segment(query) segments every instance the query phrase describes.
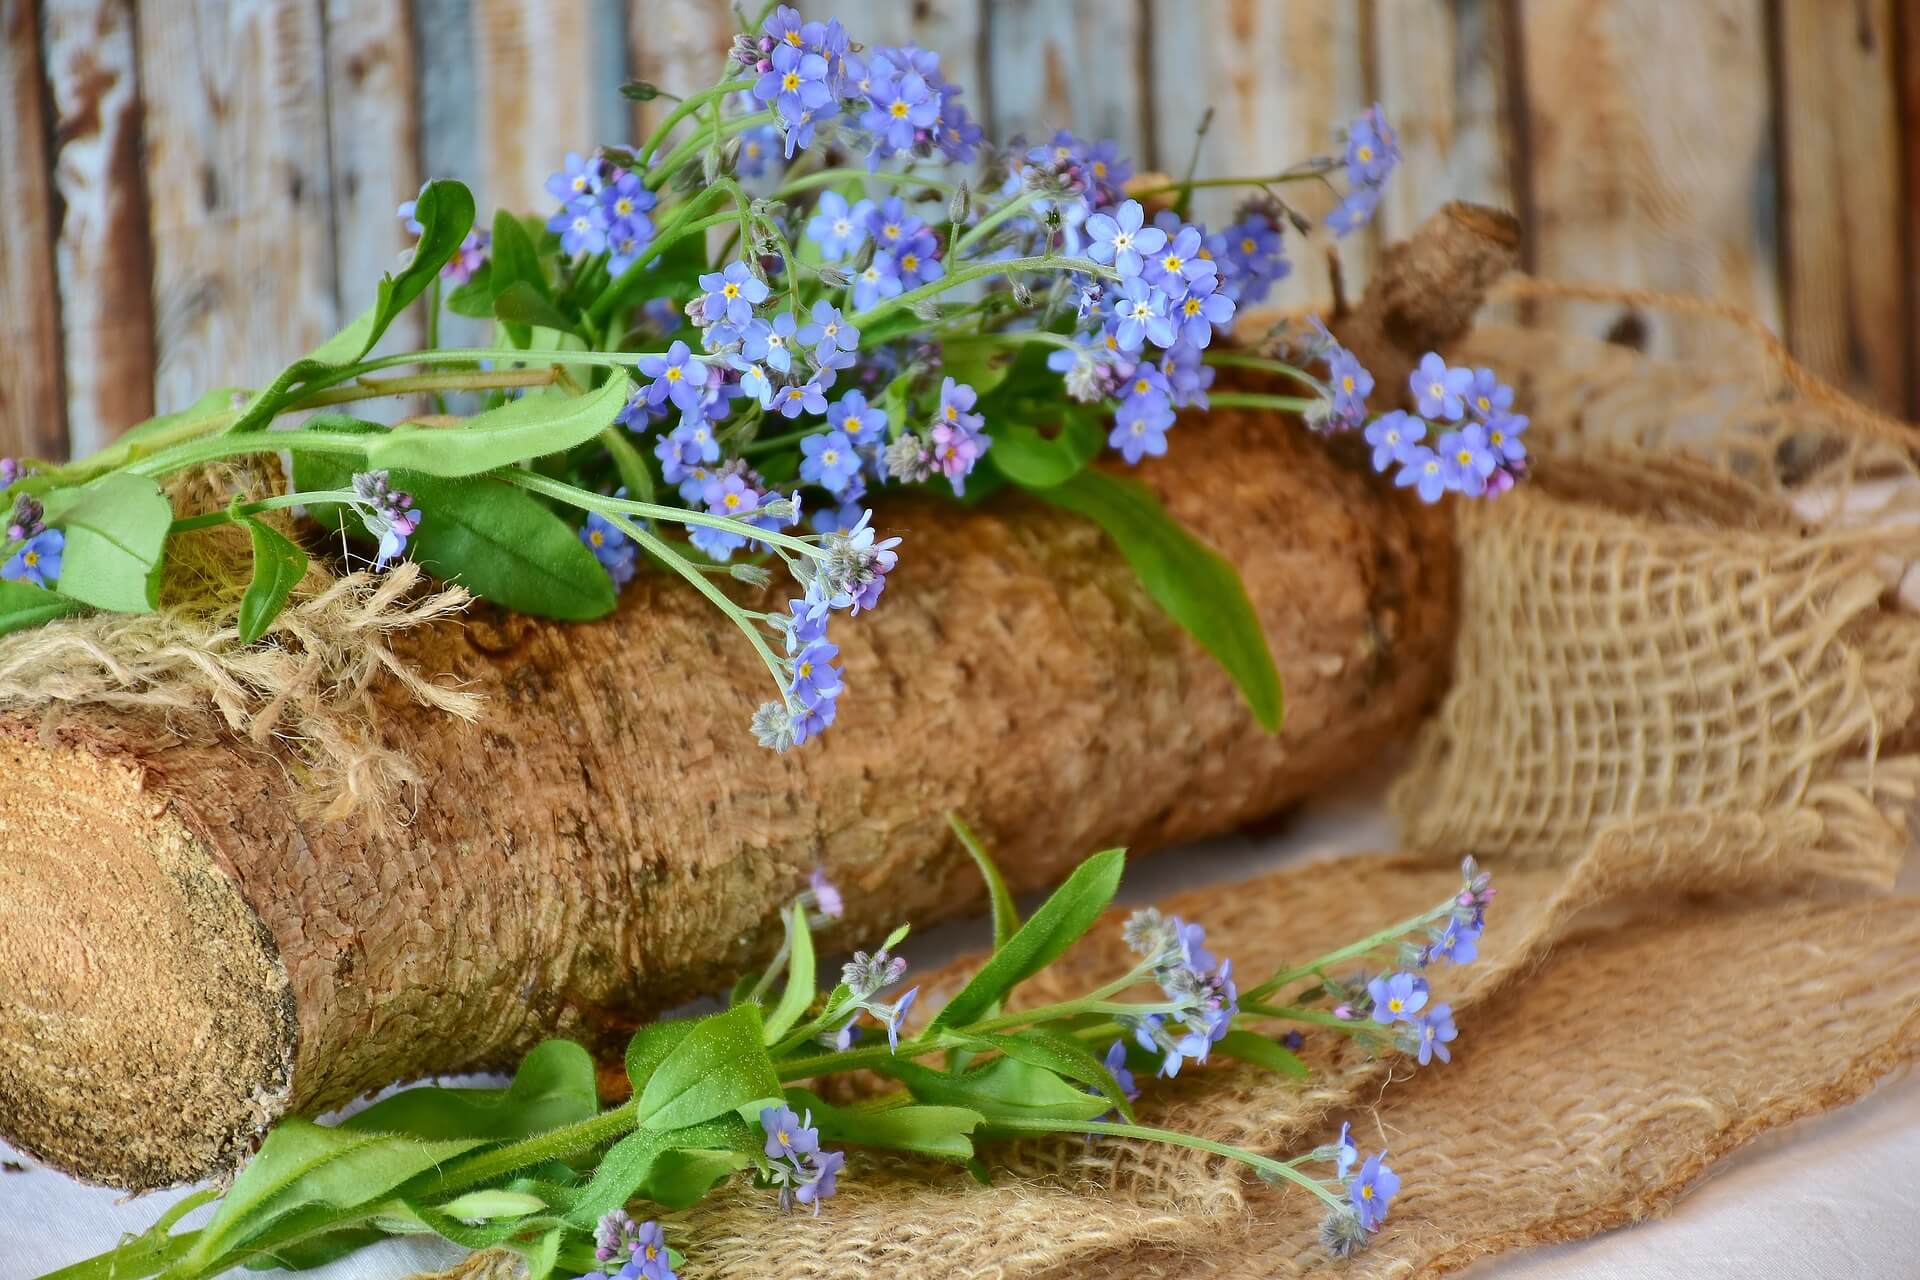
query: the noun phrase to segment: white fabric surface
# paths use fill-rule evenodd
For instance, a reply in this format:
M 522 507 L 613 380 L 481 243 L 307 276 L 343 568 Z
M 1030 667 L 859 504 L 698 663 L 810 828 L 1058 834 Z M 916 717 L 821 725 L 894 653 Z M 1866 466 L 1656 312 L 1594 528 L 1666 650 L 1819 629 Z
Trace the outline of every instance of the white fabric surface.
M 1855 1280 L 1914 1280 L 1920 1267 L 1920 1076 L 1890 1082 L 1858 1104 L 1769 1135 L 1725 1162 L 1668 1217 L 1580 1242 L 1489 1259 L 1466 1272 L 1470 1280 L 1646 1280 L 1667 1276 L 1695 1280 L 1786 1280 L 1843 1276 Z M 180 1193 L 160 1193 L 122 1204 L 116 1192 L 87 1187 L 42 1168 L 0 1175 L 0 1280 L 27 1280 L 110 1247 L 124 1234 L 144 1229 Z M 1320 804 L 1273 837 L 1225 839 L 1145 860 L 1130 869 L 1122 898 L 1143 903 L 1195 884 L 1236 879 L 1281 865 L 1393 846 L 1393 833 L 1374 790 L 1361 790 Z M 318 1280 L 401 1280 L 417 1271 L 451 1265 L 461 1251 L 444 1243 L 417 1240 L 388 1242 L 308 1275 Z M 917 966 L 931 965 L 978 944 L 984 924 L 976 920 L 929 930 L 907 949 Z M 1904 886 L 1920 890 L 1920 860 L 1910 860 Z M 16 1158 L 0 1145 L 0 1159 Z

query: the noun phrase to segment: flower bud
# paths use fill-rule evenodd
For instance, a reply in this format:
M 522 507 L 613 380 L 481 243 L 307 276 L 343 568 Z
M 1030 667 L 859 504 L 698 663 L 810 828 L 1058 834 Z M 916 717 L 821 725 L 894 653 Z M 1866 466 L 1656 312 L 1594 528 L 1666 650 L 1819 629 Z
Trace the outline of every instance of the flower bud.
M 646 81 L 630 81 L 620 86 L 620 93 L 629 100 L 639 102 L 651 101 L 658 97 L 659 93 L 658 87 Z
M 957 224 L 966 222 L 971 213 L 971 193 L 969 185 L 963 180 L 955 190 L 949 203 L 948 215 L 950 223 Z
M 757 588 L 768 586 L 772 579 L 771 573 L 762 566 L 741 563 L 730 566 L 729 573 L 735 579 Z

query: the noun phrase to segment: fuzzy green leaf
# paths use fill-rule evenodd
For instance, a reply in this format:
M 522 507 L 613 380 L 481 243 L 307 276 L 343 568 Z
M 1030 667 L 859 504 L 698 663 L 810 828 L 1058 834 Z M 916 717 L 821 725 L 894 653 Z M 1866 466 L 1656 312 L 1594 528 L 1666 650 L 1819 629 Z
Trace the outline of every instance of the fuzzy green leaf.
M 698 1020 L 653 1072 L 639 1098 L 636 1120 L 643 1129 L 668 1130 L 683 1128 L 782 1094 L 779 1078 L 762 1039 L 761 1013 L 758 1005 L 750 1003 Z
M 1016 1034 L 985 1033 L 972 1037 L 976 1048 L 996 1050 L 1008 1057 L 1046 1070 L 1094 1089 L 1131 1122 L 1133 1118 L 1133 1107 L 1112 1072 L 1077 1040 L 1042 1027 L 1029 1027 Z
M 493 314 L 504 323 L 525 326 L 537 326 L 579 336 L 574 322 L 540 291 L 527 280 L 515 280 L 492 299 Z
M 1004 879 L 981 840 L 957 814 L 948 812 L 948 824 L 976 864 L 989 892 L 995 948 L 1003 947 L 1020 927 L 1021 923 L 1016 905 Z
M 1111 1109 L 1107 1098 L 1089 1093 L 1048 1069 L 1009 1057 L 998 1057 L 983 1067 L 960 1074 L 942 1073 L 909 1061 L 891 1060 L 875 1070 L 904 1084 L 919 1101 L 961 1108 L 981 1113 L 989 1130 L 998 1119 L 1057 1120 L 1066 1128 L 1072 1123 L 1093 1119 Z
M 768 1016 L 763 1032 L 763 1040 L 770 1045 L 776 1043 L 797 1023 L 817 994 L 814 950 L 804 906 L 796 901 L 790 908 L 787 923 L 789 950 L 786 985 L 779 1003 Z
M 805 1088 L 788 1088 L 787 1105 L 795 1110 L 810 1111 L 823 1140 L 911 1152 L 943 1159 L 964 1160 L 973 1156 L 973 1145 L 970 1135 L 985 1119 L 978 1111 L 963 1107 L 918 1104 L 875 1110 L 836 1107 Z
M 625 403 L 631 388 L 628 378 L 616 373 L 599 388 L 576 397 L 554 392 L 530 394 L 472 418 L 456 428 L 401 426 L 377 436 L 368 446 L 367 465 L 371 468 L 405 468 L 443 477 L 473 476 L 531 458 L 565 451 L 592 439 L 610 425 Z
M 152 478 L 114 471 L 80 487 L 54 490 L 44 498 L 46 524 L 63 529 L 65 542 L 58 588 L 61 594 L 102 609 L 133 613 L 151 612 L 157 602 L 159 572 L 172 519 L 171 506 Z
M 1144 485 L 1088 469 L 1059 485 L 1029 489 L 1037 496 L 1095 521 L 1118 545 L 1149 596 L 1212 654 L 1235 682 L 1258 721 L 1269 732 L 1278 732 L 1282 716 L 1282 695 L 1277 669 L 1259 620 L 1234 567 L 1174 521 Z
M 375 303 L 349 326 L 306 357 L 307 362 L 336 366 L 359 362 L 379 340 L 397 315 L 423 293 L 471 232 L 476 210 L 471 192 L 461 183 L 443 180 L 429 183 L 416 200 L 415 216 L 423 229 L 410 261 L 397 275 L 385 275 L 378 286 Z
M 1243 1029 L 1237 1029 L 1228 1032 L 1215 1046 L 1219 1051 L 1232 1058 L 1269 1069 L 1294 1078 L 1306 1078 L 1310 1073 L 1307 1065 L 1290 1050 L 1268 1038 Z
M 23 582 L 0 581 L 0 635 L 37 626 L 60 617 L 82 612 L 84 606 L 53 591 Z
M 558 1039 L 542 1042 L 527 1054 L 510 1085 L 504 1089 L 421 1087 L 403 1090 L 347 1118 L 339 1127 L 352 1131 L 401 1133 L 424 1139 L 459 1139 L 514 1140 L 588 1119 L 598 1112 L 598 1099 L 595 1070 L 591 1055 L 577 1043 Z
M 1124 850 L 1114 849 L 1089 857 L 1004 945 L 996 949 L 988 961 L 934 1019 L 931 1030 L 962 1027 L 982 1017 L 1015 986 L 1049 964 L 1086 932 L 1115 896 L 1124 865 Z
M 1052 436 L 1016 419 L 996 422 L 992 447 L 986 456 L 1005 477 L 1029 489 L 1047 489 L 1064 483 L 1083 471 L 1102 449 L 1106 439 L 1093 415 L 1075 406 L 1052 406 L 1060 421 Z
M 244 522 L 250 534 L 253 557 L 252 578 L 240 603 L 237 623 L 239 638 L 243 645 L 252 645 L 262 638 L 273 621 L 283 609 L 293 589 L 305 574 L 309 561 L 302 549 L 270 526 L 256 519 L 246 518 Z
M 692 1180 L 692 1171 L 672 1164 L 671 1154 L 681 1150 L 744 1152 L 752 1148 L 752 1128 L 737 1115 L 728 1114 L 695 1125 L 673 1130 L 639 1129 L 617 1141 L 601 1159 L 593 1177 L 568 1210 L 568 1220 L 588 1227 L 610 1210 L 621 1207 L 640 1194 L 665 1204 L 670 1202 L 653 1191 L 674 1190 Z

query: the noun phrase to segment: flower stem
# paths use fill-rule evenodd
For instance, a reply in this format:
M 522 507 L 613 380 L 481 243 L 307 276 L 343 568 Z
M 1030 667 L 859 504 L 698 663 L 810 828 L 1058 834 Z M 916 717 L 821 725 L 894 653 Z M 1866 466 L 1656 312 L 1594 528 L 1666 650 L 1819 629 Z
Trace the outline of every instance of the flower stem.
M 1313 975 L 1341 962 L 1366 954 L 1382 944 L 1392 941 L 1425 925 L 1451 910 L 1453 903 L 1451 897 L 1447 902 L 1399 922 L 1349 945 L 1328 953 L 1304 965 L 1280 971 L 1261 984 L 1240 994 L 1242 1004 L 1261 1001 L 1265 996 L 1288 984 Z
M 353 502 L 359 496 L 349 490 L 329 490 L 283 494 L 229 507 L 220 511 L 175 520 L 170 527 L 171 534 L 212 527 L 266 511 L 327 502 Z
M 882 301 L 850 318 L 849 323 L 861 329 L 894 311 L 937 296 L 962 284 L 997 275 L 1010 275 L 1026 271 L 1050 271 L 1081 272 L 1113 279 L 1119 278 L 1112 269 L 1083 258 L 1063 258 L 1047 255 L 1035 255 L 1022 258 L 965 265 L 940 279 Z
M 895 186 L 921 186 L 946 193 L 954 191 L 956 185 L 909 173 L 872 173 L 860 168 L 842 167 L 822 170 L 787 180 L 773 193 L 776 199 L 810 188 L 832 184 L 840 181 L 857 179 Z
M 1295 412 L 1305 412 L 1322 402 L 1318 398 L 1288 397 L 1257 393 L 1224 392 L 1208 394 L 1208 402 L 1213 407 L 1269 408 Z
M 524 489 L 566 502 L 581 509 L 609 516 L 636 516 L 668 523 L 712 528 L 789 549 L 816 559 L 821 553 L 818 546 L 804 539 L 751 525 L 737 519 L 681 508 L 611 497 L 580 488 L 522 469 L 508 469 L 499 473 L 501 478 Z
M 1211 366 L 1247 368 L 1290 376 L 1324 394 L 1327 390 L 1326 385 L 1312 374 L 1292 364 L 1267 358 L 1216 351 L 1208 351 L 1203 356 L 1203 362 Z
M 298 432 L 261 432 L 238 436 L 226 435 L 204 440 L 194 440 L 128 464 L 124 469 L 130 475 L 157 476 L 223 458 L 288 450 L 364 457 L 366 448 L 372 437 L 361 434 L 302 431 Z
M 643 166 L 649 165 L 652 157 L 676 125 L 699 109 L 708 101 L 734 91 L 751 87 L 753 80 L 748 77 L 740 77 L 719 84 L 681 100 L 646 139 L 637 153 L 637 158 Z
M 982 238 L 1040 198 L 1041 194 L 1038 190 L 1029 190 L 1002 205 L 962 235 L 952 246 L 949 252 L 949 258 L 957 261 L 965 249 Z
M 362 379 L 353 386 L 332 388 L 304 398 L 289 406 L 290 410 L 307 409 L 417 392 L 441 392 L 449 390 L 491 390 L 551 385 L 558 376 L 552 368 L 530 368 L 482 372 L 453 371 L 380 379 Z

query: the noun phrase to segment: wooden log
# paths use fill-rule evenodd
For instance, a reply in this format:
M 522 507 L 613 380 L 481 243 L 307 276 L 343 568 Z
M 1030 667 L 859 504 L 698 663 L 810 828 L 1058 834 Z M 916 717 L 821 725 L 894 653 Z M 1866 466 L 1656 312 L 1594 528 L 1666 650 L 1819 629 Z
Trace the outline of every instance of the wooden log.
M 381 702 L 387 736 L 425 779 L 410 815 L 381 829 L 298 816 L 298 781 L 283 758 L 241 745 L 153 741 L 159 727 L 102 709 L 0 722 L 0 1136 L 77 1176 L 123 1186 L 152 1187 L 229 1169 L 276 1115 L 324 1108 L 400 1077 L 505 1064 L 551 1032 L 611 1047 L 643 1016 L 717 988 L 772 951 L 780 906 L 822 865 L 847 893 L 848 913 L 826 947 L 863 944 L 900 917 L 923 924 L 976 906 L 980 886 L 942 816 L 962 809 L 998 847 L 1016 890 L 1051 883 L 1093 848 L 1123 843 L 1141 852 L 1233 829 L 1284 809 L 1381 756 L 1438 697 L 1449 661 L 1455 594 L 1450 524 L 1275 415 L 1219 412 L 1185 421 L 1169 457 L 1139 469 L 1178 520 L 1235 560 L 1272 645 L 1289 700 L 1284 732 L 1265 735 L 1212 661 L 1148 601 L 1113 547 L 1092 524 L 1027 499 L 967 508 L 910 497 L 884 506 L 879 523 L 907 540 L 882 608 L 836 630 L 850 685 L 837 726 L 819 742 L 776 758 L 753 743 L 744 724 L 765 672 L 700 599 L 663 575 L 644 578 L 610 619 L 575 627 L 489 613 L 408 634 L 402 656 L 488 698 L 478 724 L 453 723 L 388 690 Z M 1514 260 L 1517 231 L 1503 216 L 1456 206 L 1390 259 L 1386 269 L 1432 288 L 1377 291 L 1351 319 L 1357 350 L 1385 371 L 1459 334 L 1472 311 L 1458 301 Z
M 29 0 L 0 0 L 0 209 L 6 210 L 6 232 L 0 236 L 0 456 L 65 459 L 67 442 L 62 386 L 60 331 L 50 250 L 55 232 L 45 138 L 44 87 L 34 4 Z

